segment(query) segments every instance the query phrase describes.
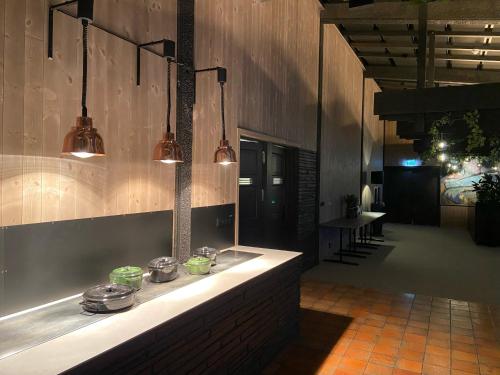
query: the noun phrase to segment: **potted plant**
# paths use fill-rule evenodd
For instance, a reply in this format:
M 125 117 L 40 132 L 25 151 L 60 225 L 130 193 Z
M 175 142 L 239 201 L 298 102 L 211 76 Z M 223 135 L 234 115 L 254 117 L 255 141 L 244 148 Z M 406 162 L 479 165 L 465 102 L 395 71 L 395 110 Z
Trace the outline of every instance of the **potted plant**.
M 485 174 L 478 183 L 473 183 L 473 187 L 476 194 L 477 202 L 475 208 L 475 214 L 474 237 L 476 243 L 491 246 L 500 246 L 500 176 L 497 174 Z
M 359 206 L 359 201 L 357 196 L 352 194 L 349 194 L 344 197 L 344 200 L 346 204 L 346 217 L 349 218 L 355 218 L 358 216 Z

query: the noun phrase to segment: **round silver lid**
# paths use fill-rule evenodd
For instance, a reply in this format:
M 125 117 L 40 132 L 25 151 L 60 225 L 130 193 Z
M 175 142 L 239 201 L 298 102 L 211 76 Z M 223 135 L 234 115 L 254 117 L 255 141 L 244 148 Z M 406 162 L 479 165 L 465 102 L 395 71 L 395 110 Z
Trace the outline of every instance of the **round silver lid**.
M 136 292 L 133 288 L 127 285 L 111 284 L 103 284 L 91 288 L 86 291 L 83 295 L 83 299 L 90 301 L 98 302 L 124 298 Z
M 204 246 L 200 248 L 198 248 L 195 250 L 195 254 L 200 255 L 212 255 L 217 253 L 217 249 L 208 247 L 209 246 Z
M 162 269 L 170 266 L 177 265 L 178 263 L 177 259 L 173 257 L 161 257 L 153 259 L 149 262 L 148 267 L 150 269 Z

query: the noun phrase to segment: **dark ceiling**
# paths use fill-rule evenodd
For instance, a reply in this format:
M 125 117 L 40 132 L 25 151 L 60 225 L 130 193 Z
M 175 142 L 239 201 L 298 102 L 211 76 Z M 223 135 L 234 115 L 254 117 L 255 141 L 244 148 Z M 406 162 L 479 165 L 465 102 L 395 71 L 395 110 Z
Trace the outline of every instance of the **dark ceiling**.
M 428 4 L 427 44 L 428 52 L 427 65 L 434 54 L 433 80 L 430 86 L 444 86 L 496 82 L 500 82 L 500 2 L 493 0 L 456 0 L 452 2 L 432 2 Z M 325 0 L 325 9 L 322 14 L 323 23 L 335 23 L 367 69 L 367 76 L 375 78 L 383 89 L 415 88 L 417 79 L 417 64 L 419 24 L 418 23 L 419 5 L 408 1 L 375 0 L 375 4 L 353 8 L 349 8 L 346 1 L 334 0 Z M 432 55 L 429 45 L 432 35 L 435 45 Z

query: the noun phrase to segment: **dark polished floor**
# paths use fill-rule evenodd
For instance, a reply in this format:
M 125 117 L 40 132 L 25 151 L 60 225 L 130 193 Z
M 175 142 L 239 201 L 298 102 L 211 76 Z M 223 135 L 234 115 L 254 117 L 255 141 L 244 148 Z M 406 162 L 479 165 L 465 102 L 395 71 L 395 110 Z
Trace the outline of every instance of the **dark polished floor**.
M 277 374 L 400 375 L 500 375 L 500 306 L 415 294 L 382 292 L 370 289 L 321 282 L 303 281 L 301 304 L 302 311 L 300 336 L 286 347 L 263 374 Z

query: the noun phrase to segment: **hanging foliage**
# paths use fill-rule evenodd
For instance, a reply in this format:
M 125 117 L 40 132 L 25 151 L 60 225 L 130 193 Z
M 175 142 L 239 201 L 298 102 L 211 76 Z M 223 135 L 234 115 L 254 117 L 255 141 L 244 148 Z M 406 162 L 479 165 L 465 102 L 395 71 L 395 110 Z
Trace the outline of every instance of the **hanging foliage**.
M 500 137 L 496 136 L 490 137 L 486 136 L 480 124 L 480 112 L 476 110 L 454 117 L 449 112 L 433 122 L 430 128 L 427 132 L 430 140 L 430 147 L 422 155 L 423 159 L 427 161 L 438 159 L 438 157 L 443 151 L 443 142 L 446 142 L 446 153 L 449 159 L 453 159 L 457 162 L 461 162 L 467 159 L 477 159 L 483 163 L 493 165 L 500 162 Z M 459 120 L 466 124 L 463 135 L 453 127 Z

